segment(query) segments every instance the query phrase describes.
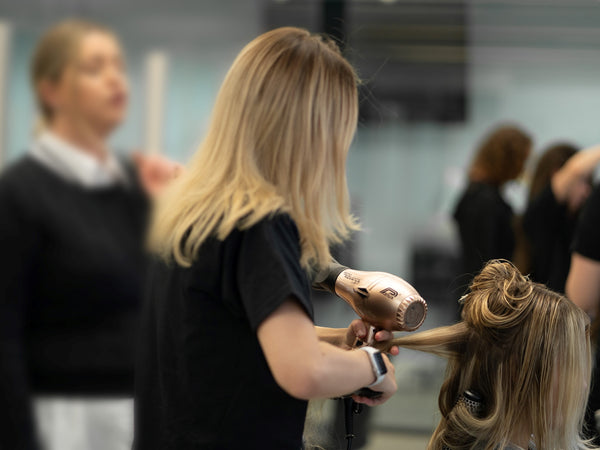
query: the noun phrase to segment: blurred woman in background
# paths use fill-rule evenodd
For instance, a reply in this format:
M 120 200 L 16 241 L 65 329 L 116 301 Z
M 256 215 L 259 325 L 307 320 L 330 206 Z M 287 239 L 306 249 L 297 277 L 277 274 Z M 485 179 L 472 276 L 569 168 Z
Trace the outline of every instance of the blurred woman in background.
M 522 172 L 531 149 L 532 141 L 528 134 L 514 126 L 502 126 L 492 131 L 483 141 L 476 152 L 468 174 L 468 184 L 455 209 L 454 217 L 458 225 L 462 249 L 463 271 L 471 277 L 478 272 L 486 261 L 498 258 L 512 260 L 515 248 L 515 233 L 513 227 L 513 212 L 511 206 L 502 198 L 501 189 L 506 182 L 516 179 Z
M 439 404 L 442 417 L 428 445 L 428 450 L 456 449 L 483 450 L 516 449 L 572 450 L 593 448 L 582 437 L 582 425 L 590 383 L 591 361 L 589 320 L 583 311 L 565 297 L 525 277 L 509 262 L 491 260 L 473 280 L 468 294 L 463 297 L 462 321 L 452 326 L 442 327 L 394 339 L 387 344 L 433 353 L 448 359 L 447 374 L 439 395 Z
M 142 250 L 148 203 L 146 189 L 155 191 L 175 174 L 176 166 L 164 160 L 150 160 L 139 156 L 137 165 L 112 153 L 107 139 L 124 118 L 128 101 L 128 85 L 121 46 L 114 34 L 102 26 L 78 20 L 68 20 L 49 29 L 39 41 L 31 66 L 31 78 L 42 121 L 42 127 L 27 154 L 5 170 L 0 179 L 0 246 L 2 253 L 0 282 L 0 449 L 108 450 L 125 449 L 131 446 L 134 339 L 141 294 L 142 271 L 145 257 Z
M 600 146 L 578 152 L 576 147 L 568 144 L 556 144 L 544 151 L 537 164 L 530 190 L 529 201 L 522 224 L 530 249 L 530 266 L 527 270 L 535 281 L 545 284 L 552 289 L 564 294 L 566 281 L 570 265 L 572 240 L 580 209 L 591 192 L 591 176 L 594 169 L 600 161 Z

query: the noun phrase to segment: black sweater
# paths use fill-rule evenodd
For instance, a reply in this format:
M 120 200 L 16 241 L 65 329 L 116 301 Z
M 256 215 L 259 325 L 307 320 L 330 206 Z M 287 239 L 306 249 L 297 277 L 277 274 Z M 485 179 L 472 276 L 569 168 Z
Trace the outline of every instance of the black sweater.
M 25 157 L 4 171 L 0 179 L 0 404 L 0 449 L 36 449 L 30 403 L 30 393 L 51 393 L 65 395 L 132 395 L 134 346 L 144 261 L 142 247 L 147 211 L 147 202 L 144 194 L 135 181 L 128 187 L 120 185 L 98 189 L 88 189 L 66 181 L 30 157 Z

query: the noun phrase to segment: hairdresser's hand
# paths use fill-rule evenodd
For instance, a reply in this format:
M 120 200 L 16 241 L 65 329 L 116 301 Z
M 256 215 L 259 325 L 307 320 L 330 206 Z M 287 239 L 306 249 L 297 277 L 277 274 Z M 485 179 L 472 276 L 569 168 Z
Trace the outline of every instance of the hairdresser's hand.
M 382 393 L 380 397 L 374 398 L 365 397 L 355 394 L 351 397 L 358 403 L 363 403 L 369 406 L 376 406 L 384 403 L 397 391 L 397 386 L 395 376 L 395 368 L 389 359 L 387 355 L 383 354 L 383 359 L 385 362 L 387 369 L 387 373 L 383 381 L 379 384 L 370 388 L 371 390 Z
M 356 319 L 351 323 L 346 332 L 345 347 L 349 349 L 354 347 L 357 339 L 366 340 L 370 324 L 360 319 Z M 374 346 L 379 348 L 382 347 L 388 347 L 384 344 L 394 338 L 392 331 L 380 330 L 375 334 L 374 339 L 375 339 Z M 396 355 L 400 352 L 397 346 L 393 346 L 388 349 L 384 350 L 392 355 Z
M 174 179 L 182 173 L 184 169 L 182 165 L 159 155 L 144 155 L 138 152 L 134 152 L 132 156 L 133 160 L 137 167 L 140 181 L 144 189 L 150 197 L 154 197 L 162 192 L 167 185 Z

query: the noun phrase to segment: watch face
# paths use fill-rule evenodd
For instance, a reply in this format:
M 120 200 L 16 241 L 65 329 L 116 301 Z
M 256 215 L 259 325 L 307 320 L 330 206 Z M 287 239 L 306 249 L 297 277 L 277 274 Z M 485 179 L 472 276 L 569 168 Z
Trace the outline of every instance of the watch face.
M 378 352 L 373 355 L 375 363 L 377 367 L 378 372 L 381 374 L 386 374 L 387 372 L 387 368 L 384 361 L 383 356 L 380 352 Z

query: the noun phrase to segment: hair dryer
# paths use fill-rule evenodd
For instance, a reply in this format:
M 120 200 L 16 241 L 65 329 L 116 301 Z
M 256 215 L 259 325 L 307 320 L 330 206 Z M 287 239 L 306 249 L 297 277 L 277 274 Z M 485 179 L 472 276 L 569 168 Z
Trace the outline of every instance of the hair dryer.
M 313 282 L 313 287 L 326 290 L 344 299 L 364 321 L 370 324 L 371 328 L 365 343 L 372 345 L 375 331 L 382 329 L 393 331 L 413 331 L 420 327 L 425 319 L 427 311 L 427 304 L 411 284 L 400 278 L 389 273 L 381 272 L 358 271 L 341 265 L 334 261 L 333 263 L 318 273 Z
M 389 273 L 379 272 L 358 271 L 341 265 L 334 261 L 329 265 L 317 273 L 313 280 L 313 288 L 326 290 L 344 299 L 364 321 L 371 325 L 365 343 L 377 347 L 382 347 L 374 342 L 375 332 L 379 329 L 384 329 L 392 331 L 413 331 L 420 327 L 425 319 L 427 311 L 427 304 L 411 284 L 400 278 Z M 347 448 L 351 448 L 352 439 L 354 436 L 352 424 L 354 414 L 360 413 L 361 405 L 354 402 L 350 396 L 344 397 L 345 411 Z M 382 393 L 365 387 L 355 393 L 362 396 L 376 398 Z M 355 345 L 359 346 L 363 343 L 358 341 Z

